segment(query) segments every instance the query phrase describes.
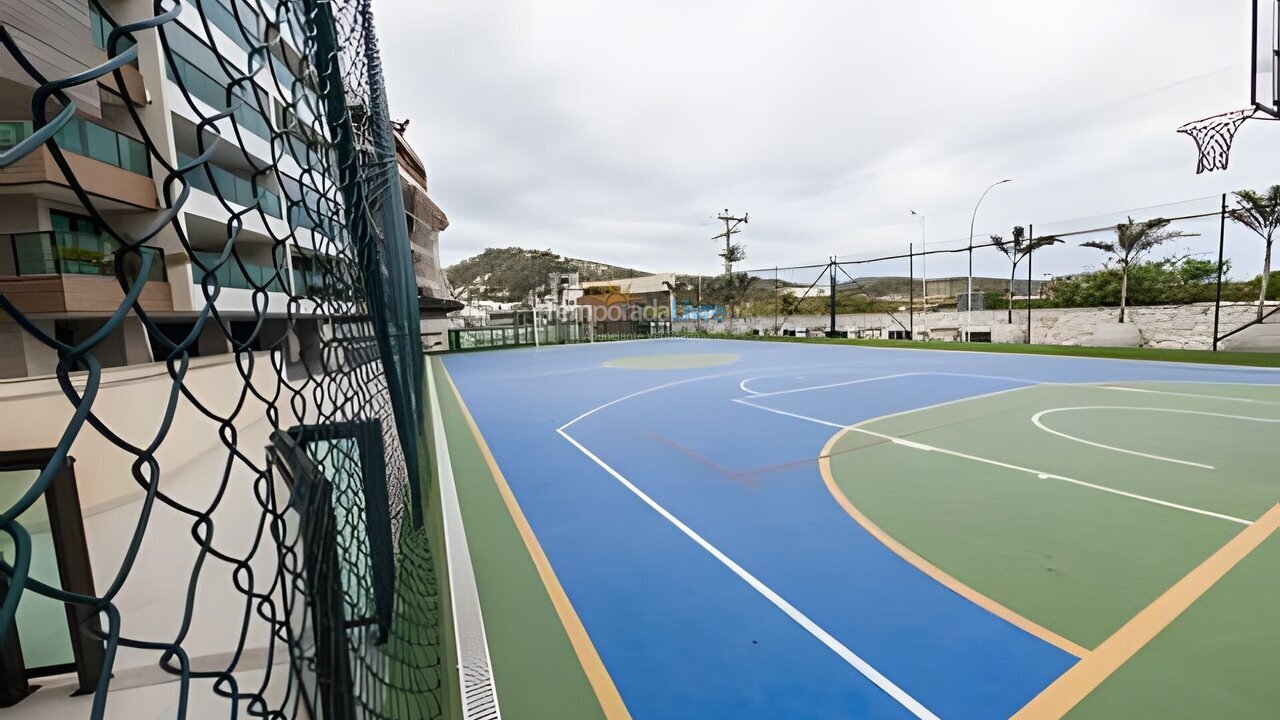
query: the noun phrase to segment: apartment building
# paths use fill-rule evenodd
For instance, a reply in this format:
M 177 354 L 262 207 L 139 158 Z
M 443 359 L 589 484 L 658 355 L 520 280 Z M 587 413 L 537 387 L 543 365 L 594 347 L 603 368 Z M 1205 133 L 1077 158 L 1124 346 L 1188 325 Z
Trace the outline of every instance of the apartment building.
M 439 256 L 439 234 L 449 226 L 448 218 L 428 195 L 428 181 L 425 165 L 404 136 L 410 121 L 393 123 L 397 159 L 416 280 L 420 318 L 420 329 L 424 348 L 428 350 L 445 348 L 447 343 L 446 332 L 452 323 L 448 316 L 465 306 L 452 295 Z
M 149 28 L 120 41 L 137 47 L 137 59 L 120 69 L 123 83 L 110 75 L 68 90 L 76 116 L 55 138 L 89 203 L 80 199 L 46 146 L 0 171 L 0 290 L 43 331 L 63 341 L 78 342 L 96 331 L 124 297 L 114 267 L 119 242 L 107 228 L 130 237 L 144 237 L 172 205 L 180 208 L 173 220 L 146 243 L 154 260 L 139 302 L 171 342 L 189 335 L 217 285 L 216 305 L 234 340 L 251 335 L 259 317 L 265 317 L 253 349 L 276 343 L 287 332 L 306 332 L 308 303 L 295 301 L 293 330 L 286 324 L 290 299 L 325 292 L 324 275 L 336 250 L 325 227 L 338 212 L 336 183 L 316 168 L 324 148 L 321 127 L 308 108 L 319 107 L 314 74 L 303 73 L 296 20 L 269 25 L 246 0 L 192 0 L 163 33 Z M 69 76 L 105 62 L 108 38 L 116 26 L 154 16 L 153 4 L 145 0 L 8 0 L 0 5 L 0 20 L 31 63 L 49 79 Z M 29 137 L 35 124 L 30 100 L 38 84 L 8 52 L 0 51 L 0 153 Z M 0 312 L 0 379 L 52 374 L 57 355 Z M 163 360 L 171 347 L 132 316 L 94 352 L 106 368 Z M 250 68 L 250 50 L 272 26 L 270 63 L 234 91 L 244 101 L 233 115 L 200 128 L 202 119 L 226 107 L 226 88 Z M 231 345 L 220 328 L 208 326 L 190 352 L 198 356 L 228 353 Z M 185 174 L 191 189 L 184 201 L 177 197 L 182 183 L 165 183 L 171 168 L 205 155 L 208 165 Z M 213 269 L 221 257 L 234 251 L 234 260 Z M 50 101 L 50 118 L 63 108 Z M 149 154 L 145 137 L 160 155 Z

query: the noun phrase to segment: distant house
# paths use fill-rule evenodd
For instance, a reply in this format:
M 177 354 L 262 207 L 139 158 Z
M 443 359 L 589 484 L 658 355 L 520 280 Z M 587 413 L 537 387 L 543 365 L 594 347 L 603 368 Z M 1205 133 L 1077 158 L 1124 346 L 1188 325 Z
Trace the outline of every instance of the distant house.
M 671 307 L 676 277 L 670 273 L 615 280 L 582 282 L 582 295 L 577 303 L 587 305 L 605 305 L 618 304 Z

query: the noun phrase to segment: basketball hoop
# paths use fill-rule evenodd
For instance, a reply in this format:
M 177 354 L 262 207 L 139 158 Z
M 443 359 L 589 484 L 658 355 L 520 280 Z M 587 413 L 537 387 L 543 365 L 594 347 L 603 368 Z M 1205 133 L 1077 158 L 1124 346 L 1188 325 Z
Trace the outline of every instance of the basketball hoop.
M 1236 133 L 1242 124 L 1255 116 L 1259 110 L 1254 107 L 1229 112 L 1185 124 L 1177 131 L 1191 137 L 1196 143 L 1200 153 L 1197 169 L 1197 174 L 1227 169 L 1233 140 Z

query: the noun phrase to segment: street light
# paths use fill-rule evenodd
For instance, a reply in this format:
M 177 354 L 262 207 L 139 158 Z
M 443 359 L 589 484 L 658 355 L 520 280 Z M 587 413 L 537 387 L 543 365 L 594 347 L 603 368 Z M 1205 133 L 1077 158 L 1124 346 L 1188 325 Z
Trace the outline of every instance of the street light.
M 921 228 L 922 264 L 922 292 L 923 300 L 922 307 L 927 311 L 927 250 L 925 226 L 925 216 L 912 209 L 911 214 L 919 219 Z
M 973 267 L 973 238 L 977 212 L 986 196 L 992 189 L 999 185 L 1012 182 L 1012 177 L 994 183 L 984 190 L 975 207 L 971 220 L 968 251 L 968 278 L 966 302 L 966 324 L 964 339 L 968 342 L 972 324 Z

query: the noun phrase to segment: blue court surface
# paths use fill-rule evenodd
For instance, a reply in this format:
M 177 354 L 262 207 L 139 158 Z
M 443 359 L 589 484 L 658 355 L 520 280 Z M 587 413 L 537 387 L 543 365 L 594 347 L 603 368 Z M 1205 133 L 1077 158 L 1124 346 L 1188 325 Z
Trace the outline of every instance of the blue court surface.
M 981 607 L 906 561 L 856 521 L 835 500 L 819 472 L 819 457 L 840 428 L 888 415 L 1040 384 L 1155 382 L 1280 385 L 1280 373 L 1261 369 L 1100 359 L 886 349 L 818 344 L 672 339 L 448 355 L 446 367 L 633 718 L 1004 718 L 1015 714 L 1079 661 L 1078 656 Z

